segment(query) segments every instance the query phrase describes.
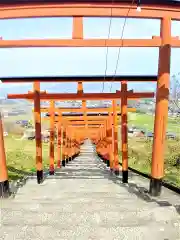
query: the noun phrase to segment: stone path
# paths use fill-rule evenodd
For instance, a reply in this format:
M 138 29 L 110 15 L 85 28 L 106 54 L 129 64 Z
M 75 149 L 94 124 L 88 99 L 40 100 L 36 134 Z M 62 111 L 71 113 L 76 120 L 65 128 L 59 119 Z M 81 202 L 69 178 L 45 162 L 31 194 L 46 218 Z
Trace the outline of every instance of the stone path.
M 168 190 L 164 190 L 162 196 L 157 199 L 152 199 L 144 190 L 148 185 L 148 181 L 139 177 L 134 174 L 130 174 L 130 183 L 127 185 L 123 185 L 120 178 L 111 175 L 99 158 L 95 155 L 92 144 L 88 141 L 82 146 L 80 156 L 75 159 L 64 168 L 57 172 L 56 176 L 49 176 L 42 185 L 37 185 L 35 179 L 28 180 L 26 185 L 20 189 L 14 199 L 5 200 L 1 200 L 1 214 L 0 239 L 3 240 L 52 240 L 61 240 L 70 239 L 84 240 L 88 239 L 107 240 L 115 239 L 120 240 L 137 240 L 141 239 L 148 240 L 180 240 L 180 197 Z

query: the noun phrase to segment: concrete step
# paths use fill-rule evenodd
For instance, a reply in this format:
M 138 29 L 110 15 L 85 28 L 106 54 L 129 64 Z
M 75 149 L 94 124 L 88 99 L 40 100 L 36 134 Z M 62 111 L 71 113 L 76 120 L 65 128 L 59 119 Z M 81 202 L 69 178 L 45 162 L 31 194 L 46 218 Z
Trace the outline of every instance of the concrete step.
M 57 225 L 60 227 L 74 225 L 74 227 L 78 226 L 81 224 L 86 224 L 94 227 L 98 224 L 102 227 L 116 227 L 143 226 L 147 225 L 151 226 L 152 222 L 156 223 L 156 225 L 163 225 L 167 226 L 173 225 L 178 227 L 178 223 L 180 227 L 180 221 L 173 217 L 173 213 L 163 216 L 162 211 L 158 212 L 156 208 L 154 213 L 149 210 L 129 212 L 122 211 L 122 212 L 102 210 L 92 211 L 77 211 L 75 208 L 72 212 L 67 211 L 63 211 L 59 210 L 53 211 L 45 209 L 40 211 L 38 209 L 34 210 L 26 210 L 22 209 L 17 211 L 13 210 L 9 211 L 3 210 L 1 214 L 1 222 L 3 226 L 13 225 L 14 226 L 26 225 L 30 226 L 47 225 L 53 226 Z
M 70 212 L 74 211 L 81 212 L 87 212 L 100 211 L 98 210 L 104 211 L 102 210 L 107 211 L 112 210 L 118 212 L 121 208 L 121 212 L 127 211 L 128 212 L 136 212 L 150 210 L 150 208 L 153 212 L 155 208 L 159 210 L 159 207 L 157 203 L 151 204 L 151 209 L 148 203 L 141 204 L 143 203 L 141 201 L 137 202 L 136 206 L 133 205 L 133 201 L 124 201 L 120 202 L 117 200 L 113 201 L 113 199 L 106 199 L 106 201 L 102 200 L 90 199 L 82 199 L 84 198 L 79 199 L 71 198 L 66 201 L 66 199 L 65 198 L 57 201 L 54 200 L 48 201 L 42 199 L 36 202 L 27 200 L 26 202 L 16 201 L 5 202 L 0 206 L 5 210 L 16 211 L 21 209 L 26 210 L 32 210 L 45 211 L 43 210 L 50 211 L 65 211 Z M 169 208 L 172 212 L 176 209 L 173 208 L 173 209 Z M 166 210 L 162 207 L 160 210 L 163 211 Z M 23 202 L 23 207 L 22 205 Z
M 176 240 L 180 239 L 180 235 L 176 229 L 172 228 L 172 226 L 156 226 L 156 224 L 152 224 L 151 226 L 139 226 L 131 227 L 133 226 L 123 227 L 120 226 L 116 227 L 110 226 L 108 227 L 100 226 L 97 224 L 94 226 L 83 224 L 77 226 L 75 225 L 67 226 L 57 225 L 51 226 L 47 225 L 43 226 L 37 225 L 39 226 L 14 226 L 16 227 L 7 226 L 0 230 L 1 239 L 11 240 L 13 239 L 36 240 L 40 239 L 45 240 L 53 239 L 51 240 L 60 240 L 58 239 L 65 240 L 69 239 L 88 240 L 97 240 L 95 239 L 104 240 L 115 240 L 113 239 L 122 240 L 127 240 L 125 239 L 132 240 L 138 239 L 147 240 L 152 240 L 152 235 L 154 239 L 163 240 L 167 239 L 171 240 Z
M 68 199 L 83 199 L 98 200 L 96 201 L 103 199 L 104 201 L 108 201 L 108 199 L 121 202 L 121 201 L 129 199 L 129 200 L 133 201 L 138 199 L 138 196 L 133 196 L 135 195 L 131 194 L 122 193 L 118 195 L 114 194 L 109 194 L 101 192 L 96 192 L 96 194 L 90 192 L 85 191 L 81 191 L 81 194 L 76 192 L 65 191 L 62 190 L 60 194 L 55 193 L 54 195 L 53 192 L 47 191 L 35 192 L 33 189 L 32 191 L 28 191 L 18 192 L 18 193 L 15 198 L 16 200 L 21 199 L 22 199 L 26 200 L 25 197 L 29 197 L 26 199 L 30 198 L 32 200 L 38 199 L 42 199 L 42 200 L 46 198 L 52 200 L 59 200 L 68 198 L 67 200 L 68 202 Z M 143 201 L 141 198 L 141 202 L 143 203 Z M 91 195 L 90 197 L 88 194 L 88 193 Z
M 151 206 L 148 204 L 142 204 L 139 200 L 135 206 L 130 202 L 126 201 L 126 203 L 100 202 L 91 201 L 87 202 L 86 201 L 74 202 L 70 202 L 58 201 L 56 202 L 52 201 L 46 202 L 41 200 L 35 204 L 33 201 L 29 202 L 23 202 L 23 206 L 21 202 L 15 202 L 7 204 L 7 203 L 2 205 L 1 220 L 9 218 L 8 216 L 11 215 L 19 217 L 19 216 L 23 217 L 23 213 L 30 214 L 32 213 L 32 215 L 37 213 L 40 214 L 46 213 L 50 214 L 55 213 L 84 214 L 99 214 L 103 216 L 108 214 L 109 220 L 111 215 L 113 215 L 117 218 L 136 218 L 136 216 L 141 218 L 144 217 L 144 219 L 150 217 L 153 221 L 160 222 L 167 222 L 167 221 L 180 223 L 180 218 L 177 218 L 176 213 L 176 209 L 173 207 L 161 207 L 156 204 L 151 204 Z
M 117 202 L 121 203 L 122 201 L 126 201 L 128 205 L 129 204 L 132 204 L 138 200 L 139 200 L 137 196 L 134 196 L 130 194 L 121 194 L 121 196 L 117 197 L 115 195 L 102 197 L 102 193 L 101 193 L 94 195 L 93 195 L 90 197 L 86 196 L 85 192 L 81 192 L 83 193 L 81 195 L 74 193 L 74 195 L 71 195 L 67 192 L 63 192 L 59 195 L 56 195 L 52 197 L 51 196 L 53 193 L 42 192 L 38 194 L 36 193 L 33 194 L 33 190 L 31 195 L 29 192 L 29 194 L 25 192 L 21 193 L 18 193 L 14 200 L 15 201 L 27 202 L 29 198 L 29 200 L 38 202 L 39 201 L 56 202 L 70 202 L 68 203 L 75 202 L 86 202 L 95 201 L 99 202 L 104 201 L 108 203 L 111 203 L 111 201 L 114 201 L 114 205 Z M 140 200 L 140 201 L 143 207 L 143 200 Z M 32 193 L 33 195 L 31 198 Z
M 41 225 L 40 223 L 36 225 L 19 225 L 17 224 L 13 226 L 4 225 L 4 226 L 0 228 L 0 235 L 1 239 L 11 240 L 14 239 L 22 239 L 27 240 L 34 239 L 32 240 L 38 239 L 47 240 L 51 239 L 55 240 L 62 239 L 75 239 L 86 240 L 94 239 L 111 240 L 115 239 L 122 240 L 126 239 L 131 240 L 139 239 L 146 240 L 150 240 L 154 239 L 163 240 L 167 239 L 171 240 L 178 240 L 180 237 L 180 233 L 178 232 L 178 228 L 170 224 L 157 224 L 152 222 L 148 225 L 131 226 L 131 225 L 124 227 L 120 225 L 119 226 L 111 224 L 109 225 L 100 224 L 98 216 L 95 216 L 94 223 L 90 224 L 87 221 L 78 225 L 73 220 L 70 224 L 64 223 L 60 224 L 58 223 L 53 225 L 45 224 Z

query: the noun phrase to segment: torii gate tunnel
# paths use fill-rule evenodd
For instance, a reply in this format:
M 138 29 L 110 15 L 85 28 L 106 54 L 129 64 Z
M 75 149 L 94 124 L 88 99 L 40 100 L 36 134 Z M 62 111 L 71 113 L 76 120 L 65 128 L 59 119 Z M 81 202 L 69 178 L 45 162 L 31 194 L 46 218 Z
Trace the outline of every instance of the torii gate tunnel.
M 171 37 L 171 20 L 180 20 L 180 3 L 176 1 L 160 0 L 155 1 L 151 0 L 143 1 L 119 0 L 114 3 L 111 1 L 82 1 L 64 1 L 32 0 L 27 1 L 15 0 L 4 1 L 0 0 L 0 19 L 26 18 L 41 17 L 73 17 L 72 39 L 48 39 L 14 40 L 6 40 L 2 38 L 0 41 L 0 48 L 45 47 L 158 47 L 159 51 L 158 76 L 97 76 L 41 77 L 1 78 L 2 83 L 21 82 L 34 82 L 34 87 L 33 91 L 26 94 L 9 94 L 8 98 L 26 99 L 34 101 L 34 113 L 36 133 L 36 151 L 37 177 L 38 183 L 42 183 L 43 177 L 41 131 L 41 115 L 40 100 L 51 100 L 50 112 L 51 120 L 51 130 L 54 128 L 55 120 L 55 116 L 54 101 L 71 100 L 83 100 L 83 110 L 87 110 L 84 101 L 89 100 L 103 100 L 108 99 L 113 101 L 113 108 L 102 121 L 99 115 L 100 125 L 97 119 L 92 119 L 95 125 L 90 125 L 88 118 L 88 113 L 82 115 L 84 121 L 84 125 L 70 121 L 61 113 L 58 118 L 58 146 L 59 150 L 57 167 L 61 167 L 61 161 L 65 166 L 65 160 L 72 160 L 79 152 L 79 146 L 87 136 L 96 144 L 97 153 L 105 158 L 111 169 L 117 174 L 119 173 L 118 156 L 117 127 L 117 115 L 116 100 L 121 98 L 121 120 L 122 170 L 123 182 L 128 182 L 127 117 L 127 100 L 153 97 L 154 93 L 135 93 L 131 91 L 127 91 L 127 83 L 130 81 L 157 82 L 155 119 L 154 130 L 154 140 L 152 154 L 152 162 L 150 186 L 150 194 L 157 196 L 161 191 L 162 180 L 164 175 L 164 148 L 168 111 L 168 105 L 170 78 L 170 59 L 172 47 L 180 47 L 180 41 L 178 37 Z M 147 19 L 160 19 L 161 23 L 160 28 L 160 36 L 152 36 L 152 39 L 83 39 L 83 17 L 123 17 Z M 83 93 L 82 89 L 76 94 L 57 94 L 40 92 L 40 82 L 55 82 L 95 82 L 112 81 L 121 82 L 121 90 L 114 93 Z M 3 137 L 2 121 L 0 124 L 0 173 L 1 195 L 9 191 L 8 177 Z M 54 131 L 51 131 L 50 144 L 50 173 L 54 174 Z M 141 5 L 141 11 L 136 10 L 140 3 Z M 112 151 L 112 156 L 105 154 Z

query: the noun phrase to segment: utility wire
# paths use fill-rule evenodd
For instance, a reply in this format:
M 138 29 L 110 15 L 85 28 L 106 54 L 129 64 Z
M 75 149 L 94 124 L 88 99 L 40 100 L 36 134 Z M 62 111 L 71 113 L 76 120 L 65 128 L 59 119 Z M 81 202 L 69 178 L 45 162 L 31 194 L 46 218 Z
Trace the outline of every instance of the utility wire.
M 111 5 L 112 3 L 110 15 L 110 19 L 108 31 L 108 37 L 105 41 L 106 53 L 106 60 L 104 79 L 103 83 L 102 92 L 104 91 L 105 81 L 107 70 L 108 63 L 108 59 L 109 47 L 107 45 L 107 40 L 109 40 L 111 31 L 112 19 L 112 12 L 114 1 L 115 0 L 112 0 Z
M 122 40 L 124 35 L 124 32 L 127 20 L 129 13 L 132 8 L 135 1 L 136 0 L 132 0 L 131 5 L 128 10 L 127 15 L 125 17 L 122 30 L 121 37 L 120 39 Z M 115 70 L 112 82 L 111 81 L 110 91 L 111 93 L 113 81 L 114 80 L 116 75 L 119 62 L 120 55 L 122 46 L 120 46 L 118 50 L 118 54 L 116 64 Z M 138 3 L 139 5 L 139 2 Z

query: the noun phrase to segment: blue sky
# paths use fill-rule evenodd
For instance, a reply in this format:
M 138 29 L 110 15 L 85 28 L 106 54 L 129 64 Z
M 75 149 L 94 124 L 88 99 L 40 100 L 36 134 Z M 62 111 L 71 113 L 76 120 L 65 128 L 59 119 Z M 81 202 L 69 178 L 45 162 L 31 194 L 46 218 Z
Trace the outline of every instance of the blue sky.
M 63 75 L 104 75 L 105 72 L 106 48 L 44 48 L 14 49 L 0 49 L 0 76 L 40 76 Z M 0 35 L 5 39 L 55 38 L 71 38 L 72 26 L 72 18 L 43 18 L 38 19 L 0 20 Z M 157 73 L 158 54 L 158 49 L 152 48 L 121 48 L 120 57 L 117 74 L 140 75 L 152 75 Z M 128 19 L 125 26 L 124 38 L 150 38 L 154 35 L 158 36 L 160 24 L 158 20 L 150 20 Z M 84 38 L 107 38 L 109 27 L 109 18 L 84 18 Z M 67 84 L 57 83 L 59 84 L 42 84 L 42 89 L 48 89 L 49 92 L 76 92 L 76 84 L 71 83 Z M 8 85 L 0 84 L 0 93 L 25 92 L 32 89 L 32 84 L 21 85 L 15 84 Z M 113 75 L 115 71 L 116 61 L 118 52 L 118 48 L 109 48 L 107 74 Z M 171 75 L 175 74 L 179 72 L 180 53 L 180 49 L 172 49 L 171 66 Z M 112 20 L 111 33 L 111 38 L 120 38 L 124 19 L 118 19 L 116 18 Z M 102 90 L 102 83 L 88 83 L 84 85 L 85 92 L 98 92 Z M 129 87 L 137 90 L 151 90 L 155 89 L 155 84 L 149 84 L 129 84 Z M 180 36 L 180 26 L 179 22 L 173 22 L 172 27 L 172 32 L 173 36 Z M 106 82 L 104 91 L 108 92 L 111 84 Z M 113 85 L 112 91 L 119 88 L 121 84 L 117 83 Z

